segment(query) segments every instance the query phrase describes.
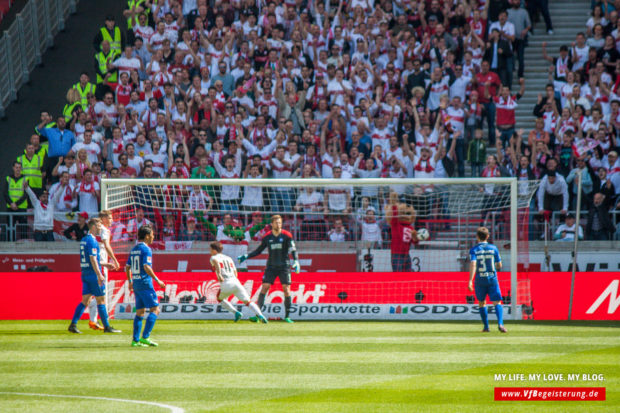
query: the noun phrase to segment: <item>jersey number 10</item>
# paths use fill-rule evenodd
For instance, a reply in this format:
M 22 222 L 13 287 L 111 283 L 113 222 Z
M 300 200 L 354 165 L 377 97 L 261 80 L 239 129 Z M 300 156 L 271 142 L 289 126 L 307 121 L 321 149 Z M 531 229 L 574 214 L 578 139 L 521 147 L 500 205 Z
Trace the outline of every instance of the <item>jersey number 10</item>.
M 140 257 L 136 255 L 132 256 L 131 257 L 131 270 L 133 274 L 133 278 L 140 278 Z

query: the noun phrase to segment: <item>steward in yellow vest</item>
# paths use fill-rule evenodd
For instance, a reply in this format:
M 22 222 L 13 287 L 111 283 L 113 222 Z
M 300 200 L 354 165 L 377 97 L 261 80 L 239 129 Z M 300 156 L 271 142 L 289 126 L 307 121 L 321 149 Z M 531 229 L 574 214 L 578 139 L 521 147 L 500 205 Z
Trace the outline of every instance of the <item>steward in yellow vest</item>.
M 27 197 L 24 187 L 24 182 L 27 178 L 22 175 L 22 168 L 19 162 L 15 161 L 13 165 L 13 175 L 6 176 L 7 190 L 4 195 L 8 211 L 18 211 L 22 212 L 26 210 L 28 206 Z
M 107 15 L 105 22 L 105 26 L 100 29 L 97 33 L 93 41 L 93 45 L 96 52 L 102 51 L 102 45 L 103 41 L 108 41 L 112 50 L 116 51 L 119 55 L 124 50 L 125 44 L 125 38 L 123 33 L 118 26 L 115 25 L 115 20 L 113 16 Z
M 100 85 L 104 83 L 116 83 L 118 79 L 117 75 L 119 70 L 111 65 L 116 58 L 118 54 L 110 48 L 109 42 L 103 40 L 102 47 L 102 51 L 95 55 L 95 65 L 97 76 L 97 85 Z M 109 74 L 109 76 L 105 76 Z
M 83 110 L 86 111 L 88 110 L 88 94 L 95 95 L 96 85 L 89 82 L 90 78 L 87 72 L 82 72 L 80 77 L 80 81 L 73 86 L 74 89 L 76 89 L 80 96 L 81 100 L 81 105 Z
M 42 172 L 44 157 L 35 153 L 34 147 L 35 146 L 29 143 L 26 147 L 26 152 L 18 157 L 17 160 L 22 166 L 22 174 L 27 180 L 32 190 L 40 193 L 43 188 L 43 172 Z

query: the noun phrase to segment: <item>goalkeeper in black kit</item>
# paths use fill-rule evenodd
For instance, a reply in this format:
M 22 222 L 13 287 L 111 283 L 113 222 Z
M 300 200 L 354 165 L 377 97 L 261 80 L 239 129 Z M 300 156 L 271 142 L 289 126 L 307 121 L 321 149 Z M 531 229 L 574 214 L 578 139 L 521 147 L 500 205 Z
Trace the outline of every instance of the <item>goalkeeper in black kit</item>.
M 289 318 L 291 303 L 291 293 L 290 289 L 291 281 L 291 266 L 289 258 L 289 253 L 294 259 L 292 267 L 296 274 L 300 272 L 300 267 L 294 240 L 291 233 L 282 229 L 282 218 L 278 215 L 271 216 L 271 224 L 272 230 L 264 236 L 258 248 L 248 254 L 245 254 L 238 257 L 238 261 L 241 263 L 248 259 L 260 255 L 267 247 L 269 255 L 257 304 L 261 309 L 264 304 L 265 297 L 276 278 L 280 279 L 284 295 L 285 316 L 284 321 L 290 323 L 294 322 Z M 254 321 L 252 317 L 250 320 Z

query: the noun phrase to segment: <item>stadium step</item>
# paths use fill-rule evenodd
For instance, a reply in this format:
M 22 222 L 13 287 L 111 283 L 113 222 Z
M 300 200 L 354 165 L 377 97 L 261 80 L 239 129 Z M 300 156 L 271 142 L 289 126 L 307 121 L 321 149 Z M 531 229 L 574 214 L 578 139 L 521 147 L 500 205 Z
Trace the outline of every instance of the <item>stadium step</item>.
M 525 93 L 519 102 L 519 106 L 516 111 L 516 129 L 523 128 L 526 136 L 535 125 L 535 118 L 532 112 L 537 102 L 538 94 L 544 95 L 546 85 L 549 81 L 549 69 L 550 63 L 542 58 L 542 43 L 547 41 L 547 52 L 550 57 L 555 57 L 559 55 L 559 48 L 563 45 L 570 46 L 575 40 L 577 33 L 586 31 L 586 23 L 590 15 L 590 2 L 586 0 L 549 0 L 549 6 L 554 32 L 551 36 L 546 33 L 544 20 L 541 15 L 538 22 L 534 24 L 534 34 L 529 37 L 528 46 L 525 50 Z

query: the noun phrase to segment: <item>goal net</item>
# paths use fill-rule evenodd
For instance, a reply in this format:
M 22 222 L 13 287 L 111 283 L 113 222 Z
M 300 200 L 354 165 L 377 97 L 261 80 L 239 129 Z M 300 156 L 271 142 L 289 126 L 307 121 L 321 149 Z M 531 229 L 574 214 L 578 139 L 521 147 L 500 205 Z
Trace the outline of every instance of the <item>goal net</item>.
M 537 181 L 518 181 L 513 178 L 474 178 L 470 179 L 297 179 L 286 180 L 266 179 L 132 179 L 104 179 L 102 183 L 102 209 L 111 210 L 115 221 L 112 230 L 112 244 L 116 251 L 128 251 L 135 241 L 138 227 L 149 222 L 155 229 L 154 249 L 163 254 L 186 254 L 187 271 L 208 271 L 208 241 L 217 240 L 224 244 L 224 253 L 234 258 L 255 248 L 270 228 L 270 217 L 277 214 L 283 217 L 283 228 L 291 233 L 297 244 L 302 272 L 337 272 L 328 279 L 334 289 L 346 293 L 346 302 L 370 303 L 384 297 L 395 303 L 403 302 L 398 298 L 409 297 L 410 303 L 469 304 L 473 298 L 466 290 L 466 279 L 437 278 L 437 274 L 461 274 L 469 269 L 469 249 L 474 245 L 476 229 L 485 225 L 491 233 L 491 240 L 500 250 L 507 278 L 500 278 L 502 291 L 512 306 L 529 305 L 529 291 L 526 280 L 519 281 L 517 274 L 518 265 L 528 264 L 529 204 L 538 185 Z M 392 228 L 398 222 L 408 229 L 398 232 L 404 242 L 413 241 L 406 264 L 395 258 Z M 242 271 L 261 272 L 266 262 L 265 254 L 237 265 Z M 207 295 L 198 293 L 189 280 L 177 280 L 176 289 L 193 292 L 192 299 L 207 302 Z M 375 273 L 364 282 L 340 281 L 340 273 Z M 407 278 L 394 278 L 399 271 L 409 274 Z M 171 295 L 169 291 L 161 294 L 165 302 Z

